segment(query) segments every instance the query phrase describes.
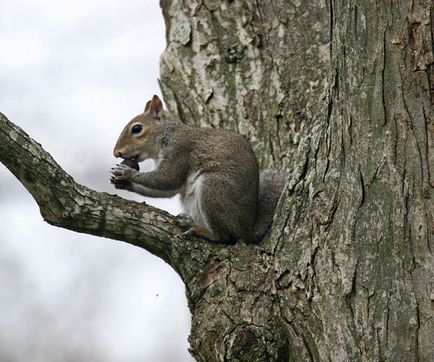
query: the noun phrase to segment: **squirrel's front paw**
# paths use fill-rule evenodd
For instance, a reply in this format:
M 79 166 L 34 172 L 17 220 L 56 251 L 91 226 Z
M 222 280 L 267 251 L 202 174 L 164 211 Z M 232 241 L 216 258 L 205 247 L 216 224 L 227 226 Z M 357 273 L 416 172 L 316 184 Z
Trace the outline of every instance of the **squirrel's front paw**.
M 138 171 L 123 164 L 118 164 L 120 165 L 117 165 L 111 169 L 112 174 L 111 181 L 112 183 L 117 184 L 121 182 L 119 181 L 128 181 L 132 182 L 134 177 L 138 172 Z

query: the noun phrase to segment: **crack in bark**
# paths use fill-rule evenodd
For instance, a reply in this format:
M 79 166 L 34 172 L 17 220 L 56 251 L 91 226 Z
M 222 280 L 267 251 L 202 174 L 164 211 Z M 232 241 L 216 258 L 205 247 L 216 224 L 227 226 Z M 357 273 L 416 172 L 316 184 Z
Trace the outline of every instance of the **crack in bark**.
M 415 339 L 416 348 L 415 346 L 416 354 L 416 360 L 419 361 L 420 359 L 419 339 L 419 333 L 421 324 L 420 323 L 420 315 L 419 304 L 420 303 L 416 302 L 416 320 L 417 326 L 416 324 Z
M 388 118 L 385 95 L 385 71 L 387 62 L 386 61 L 387 52 L 386 41 L 386 31 L 388 30 L 384 30 L 383 35 L 383 65 L 381 73 L 382 81 L 382 97 L 383 115 L 384 119 L 383 123 L 383 127 L 387 126 Z
M 434 107 L 434 63 L 430 63 L 432 64 L 427 68 L 427 74 L 429 81 L 431 97 L 431 103 Z M 434 6 L 432 6 L 431 11 L 430 22 L 431 20 L 431 50 L 433 54 L 434 52 Z
M 360 183 L 361 191 L 361 199 L 358 206 L 358 210 L 357 210 L 358 212 L 363 205 L 365 201 L 366 195 L 366 189 L 363 174 L 361 169 L 359 168 Z
M 329 28 L 330 40 L 330 59 L 332 59 L 333 51 L 333 43 L 334 37 L 333 39 L 334 32 L 333 34 L 334 28 L 334 17 L 333 0 L 329 0 L 328 5 L 329 3 L 329 14 L 330 14 L 329 18 L 330 30 Z

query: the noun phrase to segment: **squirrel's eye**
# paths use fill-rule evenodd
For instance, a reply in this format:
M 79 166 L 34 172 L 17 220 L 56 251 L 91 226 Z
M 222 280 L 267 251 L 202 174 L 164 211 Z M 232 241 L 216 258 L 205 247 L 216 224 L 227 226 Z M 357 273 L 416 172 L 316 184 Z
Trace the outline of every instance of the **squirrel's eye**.
M 137 124 L 138 125 L 134 125 L 132 128 L 132 132 L 133 134 L 137 134 L 141 132 L 142 130 L 142 126 Z

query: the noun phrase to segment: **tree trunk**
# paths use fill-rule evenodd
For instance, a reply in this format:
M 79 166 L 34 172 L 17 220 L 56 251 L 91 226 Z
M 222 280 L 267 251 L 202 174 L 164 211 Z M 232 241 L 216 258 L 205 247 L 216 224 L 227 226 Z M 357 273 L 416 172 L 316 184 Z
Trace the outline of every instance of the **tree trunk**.
M 433 301 L 434 297 L 434 263 L 432 249 L 434 226 L 434 129 L 433 6 L 431 0 L 419 0 L 383 3 L 364 0 L 299 1 L 257 1 L 161 0 L 166 23 L 168 46 L 161 60 L 161 86 L 170 109 L 186 123 L 234 129 L 250 138 L 262 165 L 288 171 L 288 181 L 278 206 L 273 227 L 267 238 L 258 245 L 237 244 L 233 246 L 216 245 L 198 239 L 181 237 L 171 216 L 152 207 L 91 190 L 75 183 L 36 142 L 0 114 L 0 159 L 34 196 L 45 219 L 52 224 L 78 231 L 122 240 L 150 251 L 170 264 L 185 282 L 192 318 L 191 353 L 199 361 L 357 361 L 361 360 L 434 361 Z
M 161 60 L 161 86 L 170 109 L 188 123 L 235 129 L 251 139 L 262 165 L 289 169 L 289 181 L 279 206 L 273 230 L 268 240 L 258 247 L 237 245 L 226 259 L 216 259 L 197 277 L 186 281 L 192 316 L 191 346 L 193 355 L 201 361 L 230 360 L 260 361 L 271 360 L 415 360 L 434 361 L 433 293 L 434 287 L 432 244 L 433 231 L 434 159 L 433 141 L 434 135 L 433 9 L 431 1 L 407 1 L 384 3 L 368 1 L 331 1 L 327 3 L 310 1 L 199 1 L 162 0 L 161 4 L 166 21 L 168 46 Z

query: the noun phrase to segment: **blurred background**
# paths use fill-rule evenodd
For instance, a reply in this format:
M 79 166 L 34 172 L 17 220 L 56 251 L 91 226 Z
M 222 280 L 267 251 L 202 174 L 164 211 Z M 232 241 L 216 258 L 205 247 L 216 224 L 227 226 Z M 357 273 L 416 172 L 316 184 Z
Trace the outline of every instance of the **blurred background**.
M 53 227 L 43 222 L 36 204 L 29 194 L 0 162 L 0 361 L 193 361 L 187 350 L 190 321 L 183 285 L 175 272 L 165 263 L 141 249 L 119 242 L 76 233 Z M 109 183 L 109 170 L 117 160 L 111 155 L 114 144 L 125 123 L 144 109 L 145 101 L 158 93 L 159 56 L 165 48 L 164 23 L 158 0 L 78 0 L 71 2 L 48 0 L 1 0 L 0 7 L 0 111 L 42 145 L 77 182 L 99 191 L 104 191 L 139 200 L 129 193 L 116 190 Z M 146 200 L 174 214 L 180 212 L 178 200 Z M 153 166 L 141 163 L 142 170 Z

